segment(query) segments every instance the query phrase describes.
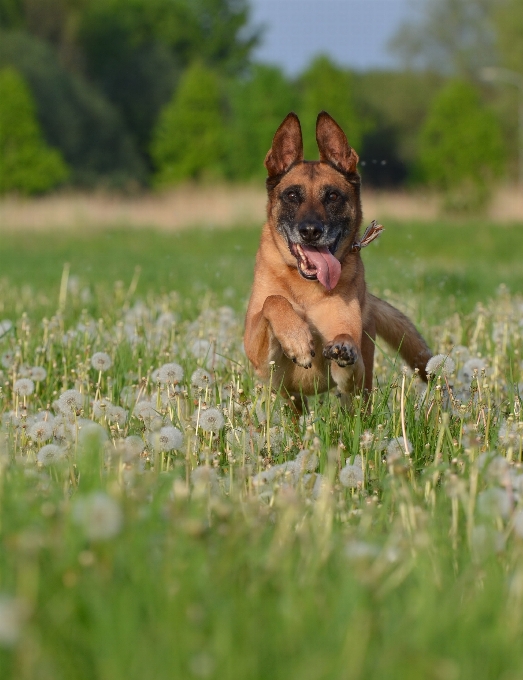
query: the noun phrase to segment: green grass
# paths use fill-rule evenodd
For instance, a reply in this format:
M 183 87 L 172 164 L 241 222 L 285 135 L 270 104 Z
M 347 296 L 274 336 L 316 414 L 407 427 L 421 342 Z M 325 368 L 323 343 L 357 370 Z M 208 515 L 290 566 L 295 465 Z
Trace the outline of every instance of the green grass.
M 519 396 L 522 383 L 521 282 L 517 262 L 523 238 L 517 226 L 390 223 L 383 237 L 363 252 L 372 289 L 401 300 L 422 323 L 435 351 L 446 355 L 461 342 L 486 370 L 469 381 L 461 354 L 449 379 L 434 377 L 429 392 L 380 351 L 376 358 L 376 382 L 371 409 L 342 410 L 333 394 L 311 400 L 311 413 L 298 423 L 283 402 L 258 383 L 242 352 L 243 311 L 251 280 L 258 229 L 167 234 L 143 231 L 2 236 L 0 254 L 2 278 L 0 319 L 10 318 L 14 326 L 0 337 L 0 678 L 7 680 L 250 679 L 255 680 L 396 680 L 515 680 L 523 675 L 523 428 Z M 33 441 L 36 416 L 47 410 L 60 456 L 53 464 L 41 458 L 42 442 Z M 152 370 L 173 360 L 185 369 L 179 391 L 153 382 Z M 164 452 L 156 448 L 156 427 L 173 425 L 184 434 L 182 449 Z M 44 366 L 48 374 L 24 400 L 14 384 L 34 366 Z M 218 406 L 226 425 L 213 435 L 199 427 L 205 408 Z M 73 387 L 84 395 L 78 412 L 60 411 L 57 398 Z M 74 280 L 58 315 L 59 288 L 65 261 Z M 101 375 L 90 364 L 94 352 L 108 352 L 113 365 Z M 195 387 L 190 375 L 200 366 L 212 373 L 209 388 Z M 413 448 L 408 457 L 394 450 L 404 428 Z M 126 423 L 112 422 L 112 403 L 128 410 Z M 144 396 L 153 411 L 140 417 L 133 406 Z M 307 451 L 309 470 L 294 466 L 300 451 Z M 144 451 L 134 454 L 128 435 L 140 438 Z M 129 291 L 137 265 L 142 268 L 136 290 Z M 202 341 L 210 341 L 217 354 L 201 352 Z M 94 408 L 93 399 L 102 397 L 107 406 Z M 359 484 L 344 486 L 348 472 Z M 505 282 L 514 293 L 496 289 Z

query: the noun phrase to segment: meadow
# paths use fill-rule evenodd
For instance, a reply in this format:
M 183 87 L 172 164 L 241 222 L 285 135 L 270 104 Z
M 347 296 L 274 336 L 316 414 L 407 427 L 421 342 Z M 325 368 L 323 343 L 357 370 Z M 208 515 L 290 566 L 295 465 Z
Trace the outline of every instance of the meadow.
M 69 231 L 1 231 L 0 242 L 0 676 L 8 680 L 113 680 L 134 678 L 289 679 L 515 680 L 523 675 L 523 423 L 521 419 L 523 306 L 522 225 L 476 221 L 390 222 L 381 238 L 363 252 L 369 287 L 411 315 L 436 353 L 428 388 L 379 343 L 370 409 L 357 399 L 349 412 L 341 408 L 334 393 L 310 399 L 310 412 L 297 420 L 277 393 L 257 381 L 242 350 L 242 328 L 260 226 L 182 230 L 171 234 L 144 228 L 73 228 Z

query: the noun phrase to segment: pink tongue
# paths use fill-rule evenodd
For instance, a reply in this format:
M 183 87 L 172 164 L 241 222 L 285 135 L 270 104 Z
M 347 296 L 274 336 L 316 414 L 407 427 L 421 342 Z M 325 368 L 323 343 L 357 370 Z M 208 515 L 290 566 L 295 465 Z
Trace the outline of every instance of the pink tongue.
M 317 270 L 317 278 L 328 291 L 334 289 L 338 282 L 341 274 L 341 264 L 331 253 L 327 247 L 315 247 L 303 245 L 301 247 L 306 256 L 315 266 Z

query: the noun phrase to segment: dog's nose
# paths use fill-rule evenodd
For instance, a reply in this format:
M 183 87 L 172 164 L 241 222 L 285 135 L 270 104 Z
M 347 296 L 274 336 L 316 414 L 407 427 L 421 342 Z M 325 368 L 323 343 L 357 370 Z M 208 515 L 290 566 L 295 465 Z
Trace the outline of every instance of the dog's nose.
M 309 220 L 309 221 L 301 223 L 298 230 L 302 239 L 305 243 L 312 243 L 318 241 L 323 234 L 324 230 L 322 223 L 318 221 L 313 220 Z

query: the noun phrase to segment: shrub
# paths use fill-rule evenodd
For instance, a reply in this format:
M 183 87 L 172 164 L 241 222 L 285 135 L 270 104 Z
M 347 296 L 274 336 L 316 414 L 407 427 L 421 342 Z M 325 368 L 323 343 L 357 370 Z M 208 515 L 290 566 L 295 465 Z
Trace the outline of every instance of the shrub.
M 15 69 L 9 67 L 0 70 L 0 192 L 17 191 L 24 194 L 32 194 L 46 191 L 65 181 L 70 173 L 59 151 L 48 146 L 43 137 L 42 131 L 36 117 L 35 104 L 29 88 L 23 78 Z
M 448 83 L 435 98 L 421 131 L 419 143 L 419 159 L 422 176 L 432 186 L 445 192 L 445 207 L 455 210 L 466 210 L 482 207 L 488 201 L 496 178 L 503 170 L 504 152 L 500 128 L 494 115 L 483 107 L 476 89 L 468 83 L 456 80 Z

